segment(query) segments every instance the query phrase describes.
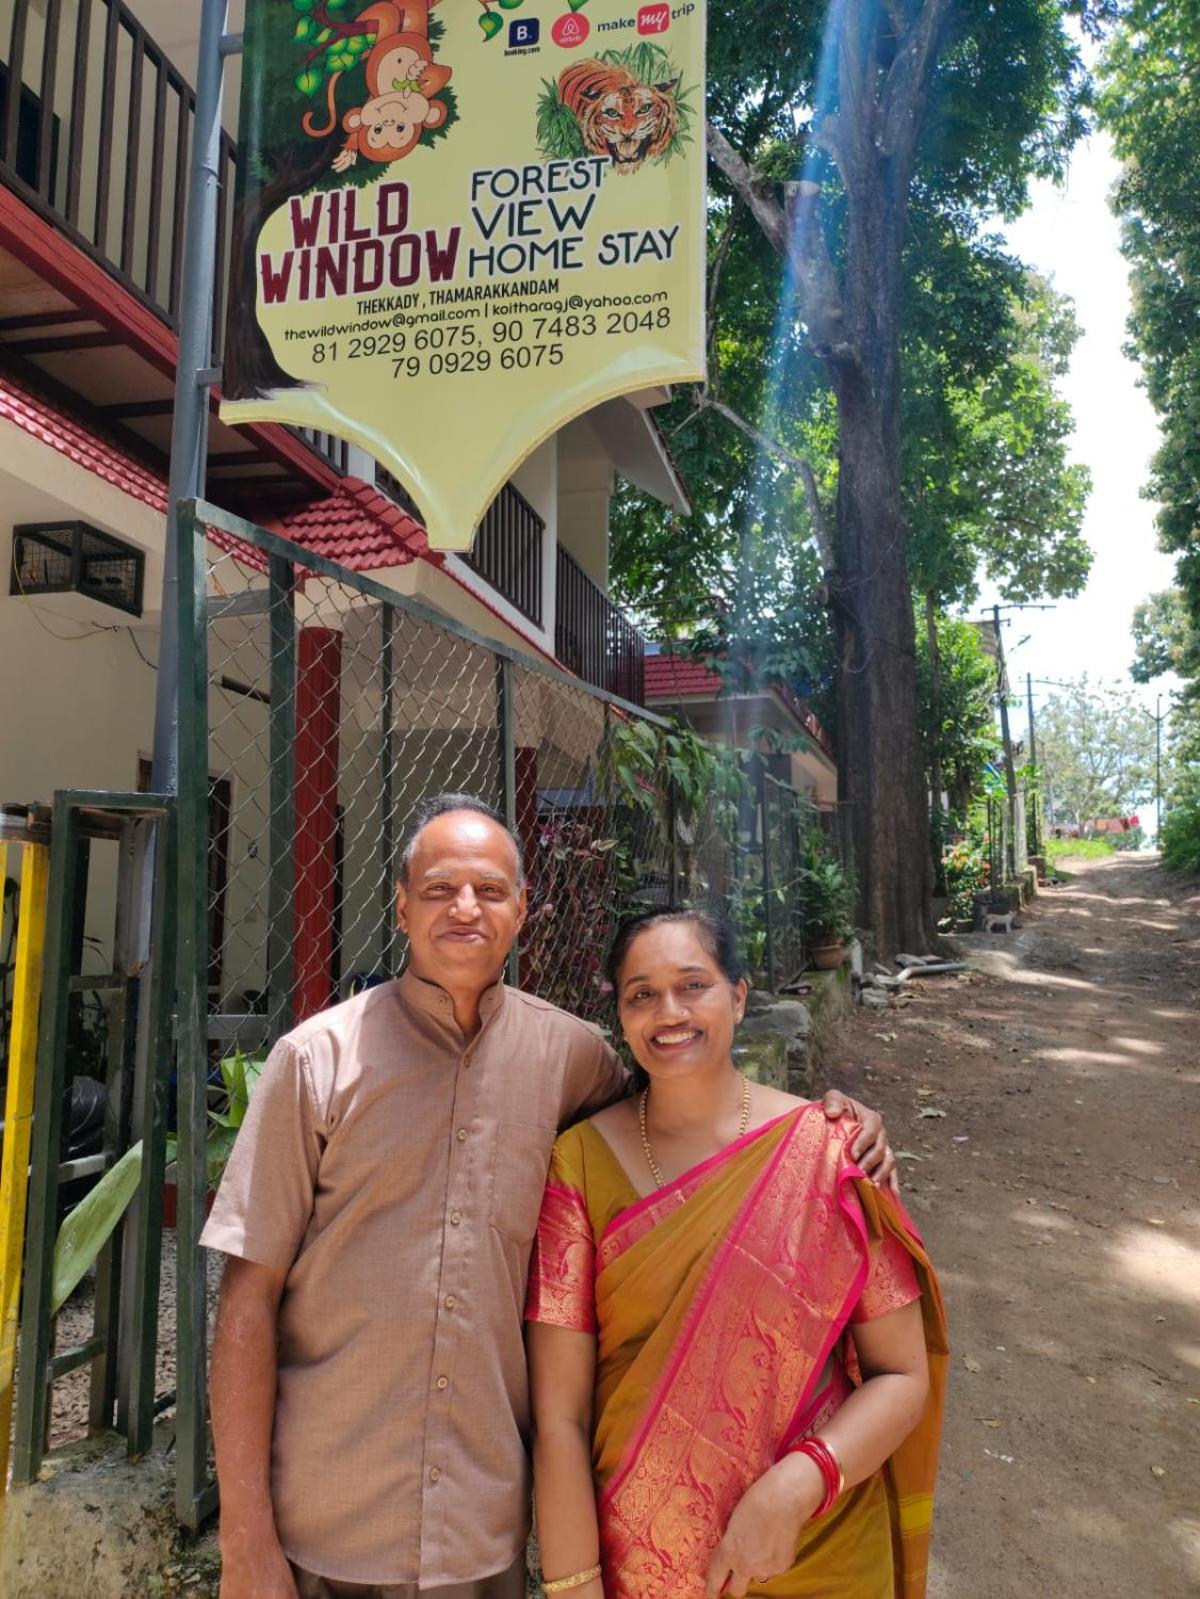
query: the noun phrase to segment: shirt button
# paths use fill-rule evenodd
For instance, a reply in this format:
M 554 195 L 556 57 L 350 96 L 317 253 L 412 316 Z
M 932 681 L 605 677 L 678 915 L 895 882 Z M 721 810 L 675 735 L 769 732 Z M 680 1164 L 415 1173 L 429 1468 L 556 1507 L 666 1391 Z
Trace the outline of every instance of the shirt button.
M 452 1226 L 459 1227 L 461 1220 L 461 1215 L 457 1210 L 451 1213 L 449 1220 Z
M 436 1388 L 440 1391 L 445 1390 L 449 1385 L 449 1379 L 444 1375 L 438 1377 L 436 1381 Z
M 461 1143 L 465 1143 L 468 1137 L 468 1133 L 466 1129 L 460 1129 L 456 1133 L 457 1142 Z
M 454 1295 L 447 1295 L 444 1302 L 446 1310 L 452 1311 L 456 1308 L 457 1300 Z
M 429 1478 L 432 1483 L 436 1483 L 440 1480 L 441 1474 L 441 1469 L 435 1466 L 430 1469 Z

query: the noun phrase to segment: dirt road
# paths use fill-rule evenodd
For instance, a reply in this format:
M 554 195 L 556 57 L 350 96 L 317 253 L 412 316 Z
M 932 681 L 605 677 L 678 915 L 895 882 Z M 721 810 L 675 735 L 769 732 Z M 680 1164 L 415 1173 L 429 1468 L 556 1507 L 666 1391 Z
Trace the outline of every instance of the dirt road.
M 1200 1592 L 1200 890 L 1177 884 L 1144 855 L 1064 863 L 1072 882 L 1042 894 L 1015 932 L 961 940 L 989 973 L 925 980 L 902 1011 L 856 1012 L 845 1039 L 848 1064 L 833 1075 L 884 1111 L 903 1161 L 906 1193 L 942 1274 L 950 1311 L 953 1360 L 930 1599 L 1182 1599 Z

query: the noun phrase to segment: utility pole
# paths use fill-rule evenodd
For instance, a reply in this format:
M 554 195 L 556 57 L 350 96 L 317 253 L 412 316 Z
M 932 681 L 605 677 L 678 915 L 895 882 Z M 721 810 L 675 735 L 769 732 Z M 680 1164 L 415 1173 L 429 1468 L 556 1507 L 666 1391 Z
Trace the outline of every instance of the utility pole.
M 1015 801 L 1017 790 L 1008 712 L 1008 686 L 1001 631 L 1000 606 L 993 606 L 993 622 L 995 633 L 997 653 L 997 690 L 1000 712 L 1007 791 L 1011 805 Z
M 1001 632 L 1000 606 L 993 606 L 993 618 L 997 655 L 997 695 L 1000 713 L 1007 796 L 1007 813 L 1005 867 L 1009 880 L 1016 879 L 1016 851 L 1015 828 L 1017 805 L 1017 787 L 1008 711 L 1008 686 Z
M 1055 605 L 1015 602 L 1007 605 L 994 604 L 991 609 L 997 656 L 997 695 L 1000 712 L 1007 796 L 1007 816 L 1006 867 L 1010 876 L 1015 878 L 1017 857 L 1016 828 L 1018 792 L 1008 712 L 1008 685 L 1002 638 L 1001 612 L 1005 610 L 1053 610 Z

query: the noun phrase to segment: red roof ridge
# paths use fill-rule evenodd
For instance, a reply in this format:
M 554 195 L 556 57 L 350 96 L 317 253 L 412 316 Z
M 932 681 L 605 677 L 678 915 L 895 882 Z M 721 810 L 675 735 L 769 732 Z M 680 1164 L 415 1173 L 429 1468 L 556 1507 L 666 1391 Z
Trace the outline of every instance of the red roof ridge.
M 166 484 L 157 472 L 116 443 L 99 435 L 61 409 L 45 396 L 7 371 L 0 371 L 0 417 L 11 422 L 28 434 L 133 498 L 164 514 L 168 504 Z
M 687 695 L 719 697 L 724 686 L 720 671 L 702 660 L 665 649 L 657 655 L 648 655 L 645 660 L 647 705 L 654 699 L 663 700 Z M 778 694 L 809 735 L 831 759 L 835 758 L 832 741 L 819 719 L 805 700 L 781 678 L 773 676 L 763 682 L 760 692 L 773 692 Z

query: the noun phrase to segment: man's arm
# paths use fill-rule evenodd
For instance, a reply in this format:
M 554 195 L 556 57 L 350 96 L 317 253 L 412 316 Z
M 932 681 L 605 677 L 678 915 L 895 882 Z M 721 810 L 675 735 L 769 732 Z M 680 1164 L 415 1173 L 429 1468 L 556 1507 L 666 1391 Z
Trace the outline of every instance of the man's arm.
M 826 1092 L 821 1102 L 824 1113 L 831 1122 L 847 1116 L 862 1123 L 861 1129 L 849 1151 L 864 1173 L 876 1185 L 898 1195 L 899 1187 L 897 1165 L 881 1115 L 876 1111 L 834 1089 Z
M 222 1560 L 221 1599 L 298 1599 L 295 1584 L 277 1535 L 270 1491 L 270 1458 L 277 1380 L 277 1316 L 287 1271 L 231 1256 L 227 1260 L 220 1296 L 211 1367 L 211 1414 L 221 1499 L 220 1544 Z

